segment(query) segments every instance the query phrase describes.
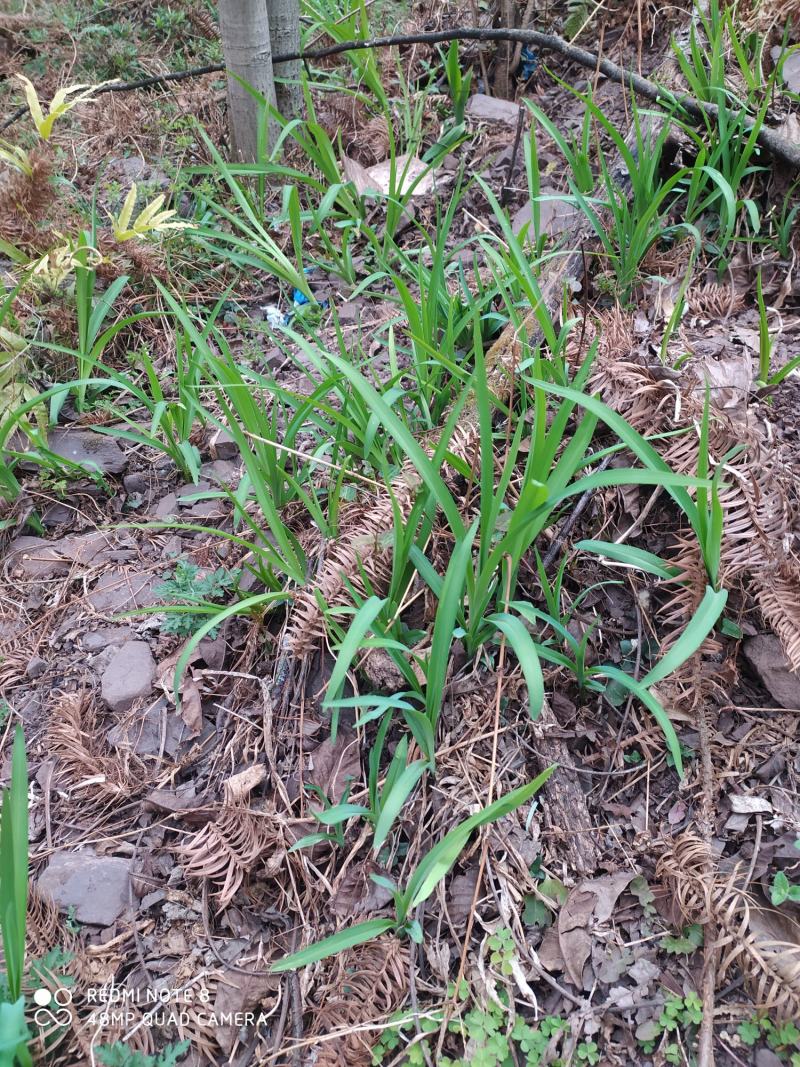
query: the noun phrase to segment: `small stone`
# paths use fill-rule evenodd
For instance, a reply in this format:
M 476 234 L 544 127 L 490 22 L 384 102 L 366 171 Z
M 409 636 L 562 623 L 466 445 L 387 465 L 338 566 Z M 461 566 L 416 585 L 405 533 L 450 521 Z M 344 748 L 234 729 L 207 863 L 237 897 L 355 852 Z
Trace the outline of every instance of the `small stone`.
M 144 473 L 140 472 L 136 472 L 124 476 L 123 481 L 123 485 L 127 494 L 142 494 L 146 492 L 150 486 L 150 481 Z
M 779 639 L 772 634 L 763 634 L 747 639 L 743 645 L 744 655 L 764 686 L 778 705 L 787 709 L 800 709 L 800 675 L 792 671 Z
M 55 503 L 48 506 L 43 512 L 41 518 L 44 526 L 50 528 L 61 526 L 71 521 L 74 514 L 74 510 L 60 503 Z
M 162 520 L 177 516 L 178 512 L 178 506 L 176 494 L 171 491 L 157 503 L 153 511 L 155 517 Z
M 562 233 L 568 229 L 579 212 L 574 206 L 559 199 L 551 199 L 538 202 L 539 214 L 539 233 L 554 236 Z M 532 219 L 532 204 L 530 199 L 517 211 L 512 220 L 512 231 L 518 236 L 524 225 L 528 223 L 528 235 L 531 239 L 535 236 Z M 540 191 L 540 195 L 557 197 L 557 190 L 553 187 L 543 186 Z
M 162 548 L 161 557 L 164 559 L 175 559 L 183 554 L 183 544 L 182 540 L 179 536 L 175 535 L 167 539 Z
M 166 899 L 166 893 L 162 890 L 156 890 L 146 895 L 142 898 L 140 907 L 142 911 L 145 911 Z
M 48 665 L 46 661 L 40 657 L 34 655 L 28 663 L 25 673 L 27 678 L 34 679 L 41 677 L 47 669 Z
M 481 94 L 474 94 L 470 98 L 466 108 L 466 114 L 474 120 L 492 123 L 500 123 L 516 127 L 520 108 L 516 103 Z
M 167 701 L 161 697 L 151 706 L 146 708 L 141 715 L 128 722 L 117 724 L 107 733 L 107 741 L 118 750 L 131 750 L 138 755 L 158 756 L 162 750 L 162 731 L 163 733 L 163 752 L 171 758 L 175 759 L 181 744 L 190 737 L 188 730 L 181 717 L 167 712 Z M 166 724 L 164 730 L 164 717 L 166 717 Z
M 200 469 L 201 476 L 211 483 L 233 487 L 237 485 L 240 479 L 240 465 L 231 460 L 215 460 L 203 464 Z
M 176 491 L 176 495 L 180 507 L 192 506 L 196 502 L 193 498 L 212 490 L 211 482 L 200 480 L 196 483 L 187 483 L 179 487 Z
M 121 568 L 110 568 L 103 572 L 93 590 L 86 598 L 89 606 L 99 613 L 112 613 L 147 606 L 152 603 L 152 588 L 155 580 L 151 574 L 128 571 Z
M 119 627 L 102 627 L 84 634 L 81 638 L 81 646 L 86 652 L 95 653 L 103 650 L 110 646 L 118 646 L 128 641 L 135 640 L 134 631 L 129 627 L 123 626 Z
M 156 666 L 149 645 L 142 641 L 129 641 L 119 647 L 111 659 L 101 678 L 101 693 L 105 702 L 112 711 L 120 713 L 129 710 L 138 700 L 148 696 L 152 692 L 156 671 Z
M 90 471 L 98 471 L 104 474 L 114 474 L 123 472 L 127 466 L 127 458 L 118 443 L 111 437 L 87 430 L 65 429 L 53 429 L 48 435 L 47 448 L 52 452 L 61 457 Z
M 230 460 L 238 458 L 239 454 L 238 446 L 233 438 L 227 430 L 219 428 L 209 442 L 209 446 L 212 457 L 219 460 Z
M 783 1061 L 779 1058 L 775 1052 L 767 1048 L 762 1048 L 757 1051 L 755 1056 L 754 1067 L 783 1067 Z
M 129 875 L 129 862 L 118 858 L 96 855 L 90 848 L 79 852 L 58 852 L 53 855 L 48 866 L 38 879 L 38 889 L 63 911 L 73 908 L 77 921 L 91 925 L 108 926 L 123 914 L 130 902 Z
M 49 542 L 42 538 L 24 535 L 14 539 L 9 546 L 7 556 L 13 574 L 23 577 L 43 579 L 68 573 L 70 565 L 56 548 L 58 542 Z

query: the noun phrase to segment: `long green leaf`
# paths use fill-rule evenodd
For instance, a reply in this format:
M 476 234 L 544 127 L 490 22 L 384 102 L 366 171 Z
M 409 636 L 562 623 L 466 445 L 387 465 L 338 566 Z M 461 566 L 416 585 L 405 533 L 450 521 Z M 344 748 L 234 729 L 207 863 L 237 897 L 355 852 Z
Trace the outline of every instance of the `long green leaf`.
M 600 667 L 592 669 L 590 673 L 594 676 L 602 675 L 616 681 L 636 697 L 650 710 L 661 728 L 679 774 L 683 776 L 683 766 L 680 745 L 674 728 L 665 709 L 649 689 L 622 670 L 611 665 L 605 664 Z
M 426 760 L 418 760 L 406 767 L 392 785 L 391 790 L 384 789 L 384 794 L 381 799 L 381 809 L 380 814 L 375 824 L 373 846 L 373 852 L 377 855 L 386 840 L 397 818 L 411 793 L 430 765 Z
M 384 599 L 372 596 L 362 604 L 356 613 L 337 654 L 337 658 L 329 680 L 322 706 L 329 706 L 329 702 L 338 701 L 341 696 L 347 674 L 366 636 L 386 602 Z M 338 730 L 339 711 L 334 703 L 331 724 L 331 740 L 335 741 Z
M 374 939 L 396 927 L 395 921 L 391 919 L 373 919 L 355 925 L 330 936 L 282 959 L 273 964 L 270 969 L 271 973 L 279 973 L 300 968 Z
M 641 679 L 641 685 L 649 687 L 661 681 L 676 670 L 698 650 L 718 620 L 725 606 L 728 594 L 726 590 L 716 591 L 709 586 L 700 605 L 678 639 L 663 658 Z
M 573 547 L 577 550 L 590 552 L 606 558 L 654 575 L 664 579 L 674 578 L 679 572 L 679 568 L 668 564 L 654 553 L 624 544 L 591 540 L 583 540 L 575 543 Z
M 519 618 L 505 613 L 490 615 L 487 621 L 498 628 L 506 637 L 511 645 L 524 676 L 528 692 L 530 718 L 536 720 L 541 713 L 544 703 L 544 682 L 536 646 L 530 634 Z
M 514 790 L 468 818 L 447 833 L 422 859 L 415 870 L 402 896 L 405 913 L 397 917 L 402 919 L 419 904 L 426 900 L 456 862 L 470 835 L 475 829 L 500 819 L 528 801 L 541 787 L 555 770 L 555 766 L 547 769 L 531 782 Z
M 442 702 L 446 675 L 448 667 L 456 620 L 459 610 L 463 608 L 467 582 L 467 572 L 471 565 L 472 546 L 480 520 L 476 519 L 465 536 L 458 543 L 452 554 L 445 574 L 435 620 L 426 674 L 426 710 L 434 730 Z

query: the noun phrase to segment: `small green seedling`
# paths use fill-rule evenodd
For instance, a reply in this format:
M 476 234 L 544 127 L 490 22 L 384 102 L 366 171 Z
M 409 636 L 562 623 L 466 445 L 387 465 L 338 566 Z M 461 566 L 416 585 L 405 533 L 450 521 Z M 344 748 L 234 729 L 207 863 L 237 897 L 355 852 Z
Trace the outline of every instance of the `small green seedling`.
M 96 1050 L 97 1059 L 106 1067 L 174 1067 L 189 1049 L 190 1043 L 187 1039 L 173 1045 L 168 1046 L 155 1055 L 150 1055 L 132 1048 L 118 1041 L 112 1045 L 98 1046 Z
M 787 901 L 791 902 L 800 903 L 800 884 L 791 883 L 783 871 L 779 871 L 775 875 L 771 889 L 770 899 L 773 905 L 779 906 Z
M 186 560 L 179 560 L 172 575 L 165 575 L 164 580 L 155 590 L 156 595 L 169 601 L 163 608 L 167 616 L 161 627 L 162 631 L 185 637 L 192 636 L 207 619 L 210 611 L 192 610 L 192 608 L 212 609 L 237 584 L 241 571 L 237 569 L 228 571 L 223 568 L 206 570 Z M 217 633 L 215 626 L 206 636 L 213 640 Z

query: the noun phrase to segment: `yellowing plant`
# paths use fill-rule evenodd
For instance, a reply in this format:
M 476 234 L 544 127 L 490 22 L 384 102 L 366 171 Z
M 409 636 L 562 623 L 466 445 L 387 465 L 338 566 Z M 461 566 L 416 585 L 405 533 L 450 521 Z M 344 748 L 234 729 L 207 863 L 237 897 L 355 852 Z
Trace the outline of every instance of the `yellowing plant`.
M 32 276 L 41 281 L 52 290 L 57 289 L 69 276 L 73 271 L 76 264 L 82 265 L 82 261 L 76 259 L 75 248 L 68 243 L 50 251 L 38 261 L 32 271 Z M 98 250 L 89 248 L 93 262 L 88 265 L 97 266 L 102 261 L 102 257 Z
M 33 174 L 33 170 L 28 153 L 24 151 L 21 147 L 16 146 L 5 140 L 0 137 L 0 160 L 30 178 Z
M 141 211 L 133 222 L 131 221 L 137 197 L 137 185 L 133 183 L 118 216 L 110 215 L 115 239 L 122 242 L 148 234 L 159 233 L 171 229 L 180 229 L 191 228 L 192 224 L 180 221 L 169 221 L 177 214 L 175 210 L 161 210 L 165 200 L 164 194 L 158 195 Z
M 31 81 L 19 72 L 17 76 L 23 84 L 29 110 L 40 137 L 45 141 L 49 140 L 56 120 L 80 103 L 90 99 L 99 87 L 95 85 L 77 84 L 59 89 L 52 98 L 48 110 L 48 114 L 45 116 L 35 88 Z M 68 100 L 70 96 L 74 97 Z
M 27 379 L 22 362 L 22 358 L 28 345 L 24 338 L 0 325 L 0 417 L 4 417 L 12 413 L 22 404 L 33 399 L 38 395 L 38 391 Z M 43 432 L 47 428 L 46 409 L 44 405 L 36 405 L 31 411 L 39 430 Z M 23 429 L 29 430 L 31 425 L 27 418 L 22 418 L 21 423 Z

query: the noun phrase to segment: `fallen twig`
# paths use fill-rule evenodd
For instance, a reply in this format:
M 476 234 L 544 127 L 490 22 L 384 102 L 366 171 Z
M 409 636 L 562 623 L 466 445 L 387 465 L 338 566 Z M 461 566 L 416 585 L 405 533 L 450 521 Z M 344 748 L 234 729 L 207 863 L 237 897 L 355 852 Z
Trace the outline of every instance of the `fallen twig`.
M 705 117 L 717 118 L 719 111 L 717 105 L 697 100 L 688 95 L 677 94 L 596 54 L 572 44 L 557 35 L 528 30 L 461 27 L 455 29 L 389 36 L 343 42 L 323 48 L 272 56 L 273 63 L 278 64 L 296 60 L 321 59 L 355 50 L 416 44 L 433 44 L 459 40 L 473 40 L 483 42 L 513 41 L 534 46 L 541 51 L 560 54 L 588 69 L 599 71 L 612 81 L 624 85 L 635 93 L 660 105 L 680 108 L 691 121 L 702 121 Z M 226 69 L 224 64 L 211 64 L 200 67 L 143 78 L 137 81 L 108 83 L 99 87 L 96 94 L 132 91 L 212 73 L 221 73 Z M 800 169 L 800 144 L 795 144 L 768 127 L 762 125 L 756 136 L 757 143 L 777 159 L 796 169 Z M 1 133 L 26 113 L 26 107 L 21 107 L 0 125 Z M 747 131 L 752 130 L 755 124 L 751 119 L 746 122 Z

